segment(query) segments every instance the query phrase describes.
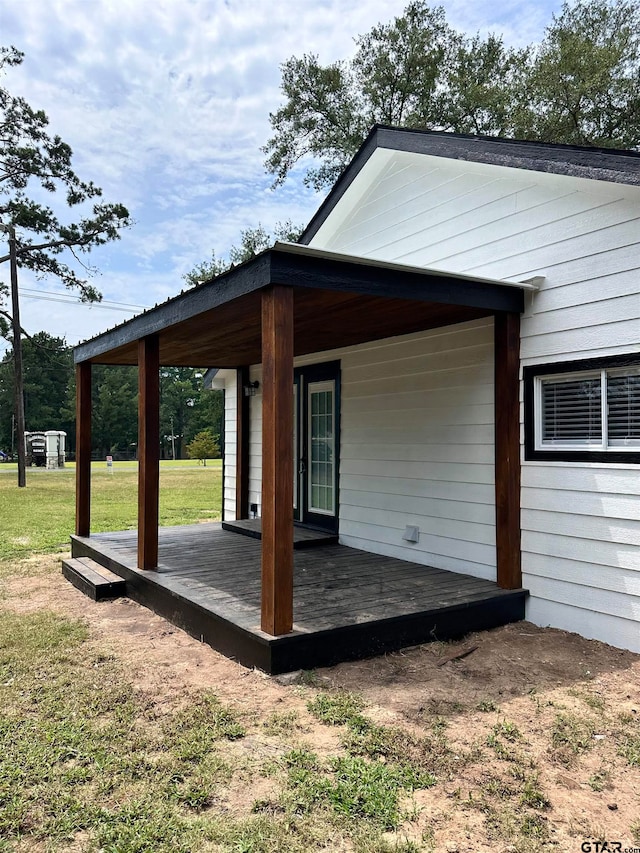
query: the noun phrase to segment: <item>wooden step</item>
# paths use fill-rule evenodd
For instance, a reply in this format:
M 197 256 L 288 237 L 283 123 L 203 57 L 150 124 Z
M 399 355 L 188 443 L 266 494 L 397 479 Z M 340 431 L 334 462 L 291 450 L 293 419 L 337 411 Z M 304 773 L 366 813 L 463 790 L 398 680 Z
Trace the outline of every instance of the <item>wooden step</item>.
M 62 563 L 62 574 L 70 583 L 95 601 L 119 597 L 126 594 L 126 581 L 89 557 L 67 558 Z

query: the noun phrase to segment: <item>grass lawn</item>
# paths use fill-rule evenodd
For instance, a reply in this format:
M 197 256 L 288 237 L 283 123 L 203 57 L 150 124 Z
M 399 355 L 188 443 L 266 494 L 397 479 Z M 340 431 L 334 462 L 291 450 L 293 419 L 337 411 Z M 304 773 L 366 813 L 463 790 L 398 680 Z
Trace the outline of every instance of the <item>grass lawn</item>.
M 68 549 L 70 535 L 75 529 L 75 466 L 71 465 L 55 472 L 32 468 L 27 471 L 27 486 L 23 490 L 17 487 L 17 466 L 3 463 L 0 468 L 0 555 L 8 558 Z M 190 523 L 220 518 L 222 473 L 220 460 L 210 460 L 205 467 L 192 460 L 161 461 L 160 472 L 160 524 L 164 526 Z M 115 462 L 111 472 L 103 461 L 92 464 L 91 530 L 95 532 L 111 531 L 135 528 L 137 521 L 137 462 Z
M 318 672 L 303 672 L 291 683 L 242 668 L 130 600 L 92 603 L 61 578 L 58 551 L 66 547 L 74 518 L 74 470 L 56 472 L 28 471 L 28 488 L 18 490 L 13 472 L 0 477 L 0 853 L 297 853 L 337 851 L 341 853 L 537 853 L 640 847 L 640 658 L 602 644 L 523 623 L 470 637 L 473 654 L 458 659 L 449 655 L 466 644 L 435 643 Z M 221 495 L 221 465 L 163 464 L 161 472 L 161 522 L 174 524 L 218 517 Z M 136 523 L 136 472 L 134 464 L 117 463 L 113 473 L 97 462 L 92 473 L 93 530 L 123 529 Z

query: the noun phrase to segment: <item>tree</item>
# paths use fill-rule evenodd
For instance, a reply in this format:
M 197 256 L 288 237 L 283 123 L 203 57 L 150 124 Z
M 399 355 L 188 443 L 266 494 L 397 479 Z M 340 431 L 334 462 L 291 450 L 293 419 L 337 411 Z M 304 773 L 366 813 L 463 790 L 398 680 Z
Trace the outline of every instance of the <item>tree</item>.
M 69 434 L 68 447 L 73 445 L 73 417 L 70 413 L 68 403 L 69 388 L 73 388 L 74 378 L 72 352 L 63 339 L 51 336 L 44 330 L 26 339 L 23 346 L 23 361 L 25 420 L 28 431 L 42 431 L 50 429 L 61 429 Z M 0 363 L 0 448 L 8 452 L 13 444 L 15 450 L 15 411 L 14 407 L 15 391 L 14 355 L 12 350 L 8 350 Z
M 0 334 L 12 342 L 16 367 L 16 406 L 19 424 L 25 420 L 22 416 L 21 329 L 18 321 L 17 267 L 28 269 L 40 276 L 54 275 L 67 287 L 78 291 L 83 301 L 98 301 L 102 296 L 84 277 L 93 271 L 79 258 L 93 248 L 119 238 L 120 229 L 129 225 L 129 213 L 123 205 L 99 202 L 102 192 L 100 188 L 79 178 L 72 168 L 72 150 L 60 137 L 49 133 L 47 116 L 43 111 L 33 109 L 23 98 L 12 95 L 5 87 L 0 87 L 0 222 L 9 235 L 9 253 L 0 257 L 0 263 L 11 262 L 12 310 L 5 306 L 9 288 L 0 283 Z M 64 205 L 69 208 L 81 207 L 82 213 L 76 222 L 62 222 L 51 207 L 36 200 L 43 191 L 53 194 L 59 190 L 64 193 Z M 0 71 L 23 63 L 24 55 L 14 47 L 0 48 Z M 19 458 L 19 485 L 24 485 L 24 453 Z M 18 426 L 18 448 L 23 446 L 22 425 Z M 85 275 L 79 275 L 75 268 L 79 263 Z
M 138 439 L 138 373 L 136 368 L 127 366 L 96 365 L 93 371 L 92 394 L 92 447 L 103 457 L 117 453 L 127 456 L 134 455 Z
M 206 466 L 206 460 L 219 457 L 219 450 L 218 439 L 214 436 L 210 430 L 205 430 L 198 433 L 187 446 L 187 453 L 190 459 L 195 459 L 202 460 L 204 466 Z
M 528 138 L 606 147 L 637 148 L 640 143 L 640 4 L 626 0 L 587 0 L 570 5 L 565 3 L 560 14 L 554 17 L 536 54 L 531 75 L 530 123 L 522 132 Z
M 199 432 L 210 430 L 215 435 L 221 435 L 223 427 L 223 393 L 219 391 L 209 391 L 203 387 L 204 369 L 177 367 L 162 367 L 160 377 L 160 433 L 164 443 L 163 449 L 176 459 L 183 458 L 183 449 Z
M 251 228 L 241 231 L 240 244 L 232 246 L 226 259 L 217 258 L 214 250 L 210 259 L 200 263 L 182 277 L 191 286 L 195 286 L 219 275 L 233 267 L 250 259 L 269 247 L 277 240 L 286 241 L 296 241 L 302 231 L 302 227 L 294 225 L 291 220 L 276 224 L 273 232 L 269 232 L 259 223 L 255 228 Z
M 208 429 L 215 435 L 220 437 L 218 441 L 222 448 L 224 432 L 224 392 L 220 390 L 209 390 L 204 388 L 201 381 L 193 409 L 191 409 L 189 422 L 185 438 L 188 443 L 197 433 Z
M 265 144 L 266 168 L 274 177 L 274 186 L 282 184 L 299 161 L 314 160 L 306 169 L 305 182 L 318 190 L 331 185 L 355 153 L 373 123 L 589 145 L 635 148 L 640 145 L 640 36 L 638 0 L 577 0 L 565 3 L 560 14 L 552 20 L 541 43 L 520 50 L 506 46 L 497 35 L 467 37 L 448 26 L 442 6 L 432 8 L 423 0 L 413 0 L 399 17 L 358 37 L 353 58 L 323 66 L 315 55 L 289 58 L 282 67 L 283 105 L 270 116 L 273 135 Z
M 514 50 L 505 47 L 501 38 L 490 34 L 485 40 L 478 36 L 468 39 L 458 39 L 443 75 L 443 87 L 440 96 L 440 117 L 439 126 L 444 130 L 455 132 L 506 137 L 517 136 L 523 113 L 528 114 L 526 96 L 531 52 L 529 48 Z
M 204 372 L 193 368 L 177 367 L 162 367 L 160 377 L 160 433 L 170 444 L 172 456 L 179 459 L 183 457 L 183 444 L 185 436 L 189 436 L 189 423 L 199 395 L 202 382 L 202 376 Z

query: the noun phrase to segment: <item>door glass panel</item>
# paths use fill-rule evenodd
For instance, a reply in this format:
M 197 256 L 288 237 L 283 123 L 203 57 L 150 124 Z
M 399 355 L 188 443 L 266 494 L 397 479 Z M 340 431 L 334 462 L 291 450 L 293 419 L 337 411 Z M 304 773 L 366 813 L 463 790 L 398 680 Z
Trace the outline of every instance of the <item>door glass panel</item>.
M 298 509 L 298 488 L 299 466 L 298 435 L 298 386 L 294 383 L 293 390 L 293 458 L 294 462 L 293 467 L 293 505 L 294 509 Z
M 335 381 L 309 383 L 308 390 L 309 469 L 308 498 L 310 511 L 331 516 L 335 513 Z

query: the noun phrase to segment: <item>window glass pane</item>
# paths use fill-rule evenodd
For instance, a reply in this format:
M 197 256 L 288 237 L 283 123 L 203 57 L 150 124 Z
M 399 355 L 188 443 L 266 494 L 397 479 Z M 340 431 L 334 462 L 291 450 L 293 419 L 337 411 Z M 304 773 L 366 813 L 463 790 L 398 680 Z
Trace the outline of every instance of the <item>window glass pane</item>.
M 601 379 L 599 375 L 586 378 L 559 379 L 542 380 L 542 441 L 552 443 L 585 443 L 602 441 L 601 410 Z
M 640 374 L 632 374 L 628 375 L 608 375 L 607 380 L 608 428 L 609 443 L 617 446 L 640 443 Z
M 299 465 L 298 442 L 298 386 L 294 383 L 293 390 L 293 458 L 294 462 L 293 481 L 293 506 L 296 510 L 298 506 L 298 471 Z
M 309 511 L 330 514 L 334 513 L 334 481 L 335 477 L 334 460 L 335 425 L 334 420 L 334 399 L 335 389 L 333 381 L 312 383 L 308 386 L 309 400 L 309 448 L 310 460 L 309 483 Z

